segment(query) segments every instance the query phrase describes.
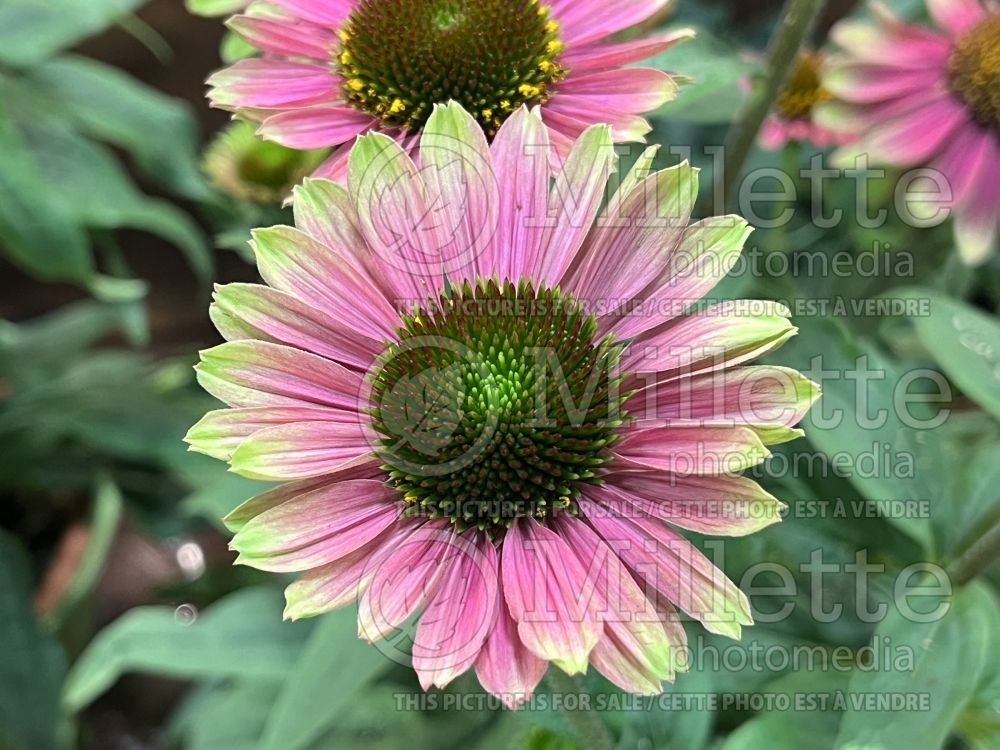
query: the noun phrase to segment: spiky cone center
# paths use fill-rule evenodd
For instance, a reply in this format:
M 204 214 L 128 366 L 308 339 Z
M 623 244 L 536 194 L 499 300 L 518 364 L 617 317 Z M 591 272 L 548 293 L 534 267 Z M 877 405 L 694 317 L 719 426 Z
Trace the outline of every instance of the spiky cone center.
M 491 137 L 506 117 L 520 106 L 542 103 L 551 96 L 553 86 L 567 75 L 559 60 L 563 47 L 557 22 L 552 18 L 548 7 L 533 0 L 361 0 L 340 30 L 341 41 L 335 53 L 335 63 L 344 82 L 343 91 L 349 104 L 378 118 L 387 127 L 413 131 L 423 126 L 437 104 L 455 100 L 474 116 Z
M 787 81 L 775 104 L 775 110 L 782 119 L 792 121 L 809 119 L 814 108 L 819 104 L 832 98 L 830 92 L 823 87 L 821 80 L 822 57 L 815 52 L 803 52 L 799 56 Z
M 959 38 L 949 60 L 951 89 L 970 109 L 979 123 L 1000 131 L 1000 14 L 992 14 Z
M 622 348 L 609 337 L 598 338 L 596 321 L 576 301 L 554 289 L 490 280 L 446 289 L 439 298 L 404 316 L 398 340 L 390 345 L 373 370 L 371 412 L 387 483 L 400 492 L 409 514 L 448 519 L 460 529 L 476 527 L 492 536 L 502 534 L 516 518 L 530 516 L 542 522 L 559 512 L 575 513 L 583 486 L 597 483 L 625 420 L 619 365 Z

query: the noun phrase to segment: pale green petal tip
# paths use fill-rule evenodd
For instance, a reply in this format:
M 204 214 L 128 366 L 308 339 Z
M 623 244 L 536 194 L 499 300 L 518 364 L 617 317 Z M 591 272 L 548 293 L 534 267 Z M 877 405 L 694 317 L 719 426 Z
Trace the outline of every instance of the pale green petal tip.
M 257 498 L 251 498 L 241 504 L 221 519 L 226 528 L 236 536 L 246 527 L 248 523 L 261 514 Z M 237 550 L 234 546 L 235 536 L 228 545 L 230 550 Z
M 585 655 L 579 658 L 569 657 L 571 658 L 551 659 L 552 663 L 562 670 L 567 674 L 571 676 L 578 674 L 585 675 L 587 671 L 589 663 L 589 656 Z
M 370 131 L 358 137 L 350 152 L 348 166 L 349 175 L 362 171 L 368 168 L 388 150 L 399 149 L 398 144 L 390 137 L 380 132 Z
M 984 229 L 975 229 L 968 226 L 959 216 L 955 222 L 955 238 L 959 256 L 965 265 L 972 267 L 978 267 L 985 263 L 996 252 L 998 235 L 995 224 L 992 228 Z
M 225 435 L 213 421 L 219 416 L 220 411 L 214 411 L 207 414 L 188 430 L 183 440 L 188 446 L 189 451 L 200 453 L 220 460 L 227 461 L 231 455 L 226 446 Z
M 286 605 L 283 611 L 283 620 L 293 622 L 316 617 L 324 613 L 323 611 L 312 609 L 304 606 L 299 602 L 293 600 L 286 594 Z

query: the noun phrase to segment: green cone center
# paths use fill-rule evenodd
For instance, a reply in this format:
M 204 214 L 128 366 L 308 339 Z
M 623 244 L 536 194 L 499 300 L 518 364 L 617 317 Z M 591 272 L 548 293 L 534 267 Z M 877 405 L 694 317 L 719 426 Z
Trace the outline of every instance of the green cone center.
M 510 113 L 520 106 L 544 102 L 551 94 L 552 86 L 566 75 L 558 60 L 563 48 L 557 22 L 551 18 L 548 7 L 533 0 L 361 0 L 340 31 L 341 40 L 335 60 L 344 81 L 343 90 L 348 103 L 379 118 L 386 126 L 415 131 L 425 123 L 435 104 L 456 100 L 492 135 Z
M 410 513 L 433 518 L 447 517 L 461 529 L 474 527 L 499 534 L 517 517 L 531 516 L 542 521 L 556 512 L 574 512 L 583 485 L 597 482 L 624 419 L 618 369 L 621 348 L 608 338 L 598 339 L 595 317 L 586 314 L 577 302 L 557 290 L 490 281 L 446 290 L 437 300 L 404 317 L 398 340 L 382 355 L 372 379 L 372 414 L 388 484 L 400 491 Z
M 969 106 L 979 124 L 1000 129 L 1000 14 L 994 14 L 974 27 L 958 40 L 949 62 L 951 75 L 950 82 L 952 91 Z
M 815 53 L 805 52 L 800 55 L 784 88 L 776 101 L 776 112 L 782 119 L 790 121 L 808 119 L 816 105 L 831 98 L 829 93 L 821 84 L 821 57 Z

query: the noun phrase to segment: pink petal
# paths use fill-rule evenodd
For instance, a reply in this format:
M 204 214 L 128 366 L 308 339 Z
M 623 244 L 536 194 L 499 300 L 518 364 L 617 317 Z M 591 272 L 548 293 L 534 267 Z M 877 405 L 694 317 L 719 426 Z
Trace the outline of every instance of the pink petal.
M 371 115 L 347 106 L 327 104 L 295 109 L 268 116 L 257 132 L 263 137 L 294 149 L 317 149 L 337 146 L 351 140 L 361 133 L 376 126 L 378 122 Z
M 383 134 L 371 133 L 359 138 L 351 152 L 348 173 L 348 184 L 352 202 L 356 208 L 362 233 L 377 259 L 384 277 L 393 280 L 393 287 L 403 292 L 403 297 L 396 303 L 409 307 L 430 296 L 436 296 L 443 286 L 443 270 L 450 260 L 442 254 L 451 239 L 442 228 L 433 206 L 429 205 L 423 178 L 404 146 Z
M 430 207 L 443 226 L 449 241 L 444 251 L 447 262 L 445 273 L 455 281 L 492 277 L 497 271 L 493 239 L 496 229 L 500 190 L 490 157 L 490 149 L 482 129 L 471 116 L 457 103 L 452 102 L 446 105 L 437 105 L 424 128 L 419 147 L 419 160 Z
M 599 638 L 602 628 L 597 616 L 600 606 L 590 606 L 588 573 L 574 551 L 561 537 L 529 518 L 515 520 L 504 538 L 502 556 L 502 570 L 504 595 L 512 617 L 517 621 L 520 640 L 537 655 L 553 662 L 570 674 L 585 671 L 588 655 Z
M 643 117 L 628 111 L 621 111 L 615 108 L 613 104 L 603 101 L 600 96 L 588 95 L 575 95 L 559 92 L 542 106 L 545 122 L 552 128 L 556 128 L 574 140 L 589 127 L 599 121 L 612 126 L 612 137 L 615 142 L 642 142 L 653 127 Z
M 379 340 L 385 340 L 394 337 L 399 318 L 394 307 L 358 264 L 345 263 L 334 249 L 291 227 L 278 226 L 267 229 L 256 230 L 253 234 L 253 245 L 260 274 L 269 285 L 319 308 L 330 317 L 348 321 L 367 337 Z
M 675 668 L 674 645 L 684 645 L 684 638 L 673 644 L 654 603 L 647 599 L 641 588 L 616 553 L 582 519 L 560 516 L 554 520 L 553 526 L 583 560 L 596 587 L 596 593 L 606 605 L 599 617 L 604 624 L 604 634 L 590 655 L 590 660 L 606 676 L 621 687 L 645 694 L 661 693 L 661 680 L 673 679 Z
M 230 548 L 240 553 L 237 562 L 270 572 L 292 572 L 306 570 L 338 560 L 367 544 L 396 522 L 402 509 L 398 493 L 380 481 L 362 479 L 331 483 L 300 495 L 261 513 L 245 523 L 230 543 Z
M 569 45 L 577 45 L 603 38 L 648 19 L 666 6 L 670 0 L 553 0 L 549 4 L 552 9 L 552 18 L 561 25 L 561 38 Z
M 356 0 L 269 0 L 272 4 L 306 20 L 333 28 L 339 26 L 350 14 L 356 4 Z
M 201 352 L 201 361 L 196 368 L 199 382 L 208 392 L 233 407 L 280 406 L 325 406 L 356 413 L 359 408 L 359 396 L 362 392 L 362 379 L 358 374 L 324 358 L 285 346 L 258 341 L 234 341 Z
M 674 251 L 657 270 L 657 277 L 644 292 L 642 304 L 630 303 L 625 309 L 603 317 L 600 321 L 601 331 L 614 331 L 618 338 L 628 338 L 644 332 L 666 320 L 677 317 L 697 303 L 728 274 L 739 258 L 747 238 L 752 231 L 745 220 L 737 216 L 721 216 L 704 219 L 685 228 L 682 236 Z
M 695 32 L 689 28 L 624 42 L 575 45 L 566 50 L 561 59 L 562 63 L 575 72 L 580 72 L 617 67 L 649 58 L 660 53 L 677 43 L 693 37 Z
M 358 422 L 358 413 L 318 407 L 257 407 L 241 409 L 226 409 L 209 412 L 190 430 L 185 438 L 192 450 L 227 461 L 231 458 L 233 452 L 251 435 L 260 430 L 275 426 L 296 423 L 323 421 L 333 421 Z
M 346 183 L 348 168 L 350 151 L 356 140 L 352 140 L 344 143 L 335 149 L 332 155 L 327 158 L 313 173 L 314 177 L 327 179 L 342 184 Z
M 472 530 L 454 540 L 454 551 L 444 562 L 440 582 L 420 618 L 413 645 L 413 666 L 425 691 L 434 686 L 443 688 L 475 663 L 497 618 L 499 573 L 496 549 L 490 540 Z
M 603 511 L 589 501 L 582 501 L 580 507 L 595 529 L 642 580 L 688 614 L 697 619 L 711 632 L 739 639 L 742 625 L 752 624 L 749 603 L 745 595 L 699 551 L 686 539 L 657 520 L 633 513 L 627 518 Z
M 960 36 L 985 18 L 988 13 L 979 0 L 927 0 L 927 7 L 938 26 L 947 31 L 953 36 Z
M 789 320 L 789 310 L 779 303 L 746 301 L 740 302 L 719 302 L 646 331 L 626 349 L 621 366 L 627 371 L 645 373 L 649 372 L 694 374 L 733 366 L 757 358 L 781 346 L 798 331 Z M 635 327 L 615 326 L 615 333 L 621 336 Z
M 413 531 L 413 524 L 404 520 L 396 523 L 373 540 L 340 559 L 308 570 L 285 589 L 286 604 L 284 619 L 295 620 L 328 612 L 353 602 L 368 584 L 381 559 Z
M 337 41 L 337 36 L 332 30 L 301 21 L 243 15 L 237 15 L 227 21 L 227 25 L 251 44 L 261 50 L 278 55 L 313 58 L 320 62 L 327 62 Z
M 358 252 L 356 248 L 365 244 L 357 223 L 354 206 L 345 188 L 334 181 L 314 175 L 293 188 L 293 205 L 295 224 L 297 228 L 341 254 L 352 253 L 365 266 L 367 252 Z M 342 151 L 346 146 L 337 150 Z
M 939 155 L 930 166 L 939 172 L 941 176 L 950 186 L 954 204 L 961 204 L 967 197 L 975 194 L 970 192 L 976 177 L 984 171 L 991 172 L 996 166 L 994 144 L 995 136 L 976 124 L 971 123 L 959 131 L 942 149 Z
M 629 301 L 647 287 L 659 274 L 683 236 L 698 194 L 697 174 L 687 163 L 659 171 L 639 181 L 621 201 L 613 201 L 610 215 L 598 221 L 563 284 L 578 299 L 606 302 L 613 300 Z
M 511 616 L 500 584 L 500 597 L 496 621 L 475 664 L 477 676 L 483 688 L 501 699 L 508 708 L 513 710 L 530 699 L 547 668 L 548 662 L 532 653 L 520 640 L 517 623 Z
M 534 278 L 538 272 L 544 227 L 548 220 L 549 160 L 551 148 L 548 131 L 536 114 L 523 107 L 513 113 L 504 123 L 493 140 L 491 151 L 494 173 L 504 176 L 505 188 L 499 192 L 499 207 L 494 250 L 499 278 L 515 281 L 522 278 Z
M 346 188 L 330 180 L 313 177 L 295 187 L 293 193 L 293 203 L 295 226 L 326 246 L 336 265 L 349 267 L 359 272 L 366 283 L 380 290 L 385 299 L 394 302 L 405 297 L 405 290 L 400 288 L 394 279 L 383 274 L 383 264 L 367 244 L 358 225 L 357 208 Z M 345 152 L 348 145 L 338 148 L 338 153 Z M 399 323 L 395 319 L 391 324 L 393 328 Z
M 666 426 L 691 424 L 772 425 L 793 426 L 799 422 L 819 395 L 819 387 L 794 370 L 768 366 L 733 367 L 719 373 L 708 373 L 689 378 L 673 378 L 650 386 L 635 394 L 625 405 L 634 425 L 643 426 L 656 423 Z
M 739 364 L 757 358 L 780 346 L 798 331 L 789 320 L 789 311 L 781 304 L 770 302 L 741 301 L 717 303 L 646 331 L 627 348 L 622 361 L 624 370 L 643 373 L 652 372 L 668 373 L 680 371 L 689 375 Z M 616 333 L 622 335 L 617 326 Z
M 663 71 L 651 68 L 632 67 L 591 73 L 579 76 L 572 74 L 558 85 L 558 96 L 569 95 L 588 98 L 594 105 L 593 115 L 601 114 L 601 104 L 610 112 L 619 111 L 639 113 L 652 111 L 676 97 L 679 87 L 672 77 Z
M 385 347 L 380 342 L 361 333 L 346 321 L 335 319 L 316 307 L 304 303 L 288 294 L 261 285 L 243 284 L 229 284 L 217 288 L 210 314 L 223 336 L 229 340 L 249 338 L 285 344 L 317 354 L 366 372 Z
M 372 643 L 387 636 L 429 600 L 438 587 L 444 567 L 443 562 L 454 553 L 456 535 L 446 519 L 426 522 L 401 541 L 380 560 L 359 603 L 358 636 Z
M 592 495 L 618 515 L 626 516 L 637 511 L 679 527 L 705 534 L 728 536 L 744 536 L 781 521 L 785 506 L 753 481 L 745 477 L 729 475 L 709 476 L 683 476 L 653 471 L 623 471 L 609 475 L 605 486 L 593 491 Z
M 833 40 L 861 62 L 882 64 L 898 68 L 938 68 L 946 63 L 952 49 L 951 41 L 945 36 L 923 27 L 899 22 L 876 24 L 863 21 L 845 21 L 838 22 L 831 32 Z
M 892 100 L 911 93 L 943 92 L 946 81 L 946 68 L 915 69 L 895 69 L 883 65 L 849 62 L 837 65 L 831 64 L 830 69 L 823 78 L 823 84 L 835 95 L 846 102 L 871 103 Z
M 302 422 L 270 427 L 256 432 L 242 442 L 231 457 L 232 471 L 249 478 L 271 481 L 287 481 L 321 476 L 366 461 L 376 442 L 375 438 L 368 435 L 356 417 L 354 422 Z
M 997 177 L 997 169 L 1000 164 L 1000 147 L 995 141 L 990 143 L 990 154 L 977 171 L 975 180 L 963 202 L 956 209 L 955 223 L 956 239 L 961 257 L 967 265 L 979 265 L 986 261 L 994 252 L 1000 227 L 1000 181 Z
M 970 121 L 970 114 L 967 108 L 958 102 L 949 94 L 945 93 L 939 97 L 929 99 L 927 105 L 907 116 L 876 126 L 864 141 L 864 147 L 869 149 L 882 161 L 901 166 L 911 166 L 923 163 L 936 153 L 955 132 Z
M 607 183 L 616 167 L 617 157 L 614 150 L 609 127 L 604 125 L 589 127 L 574 145 L 562 169 L 557 176 L 551 195 L 548 215 L 555 218 L 546 229 L 539 273 L 536 280 L 553 287 L 559 283 L 589 234 L 603 200 Z
M 629 429 L 614 450 L 617 457 L 627 465 L 660 470 L 682 475 L 694 475 L 737 473 L 755 465 L 769 457 L 770 453 L 756 433 L 751 429 L 740 427 L 731 428 L 672 426 L 646 429 Z
M 762 149 L 773 151 L 779 150 L 785 146 L 790 139 L 787 124 L 783 121 L 771 114 L 765 121 L 762 126 L 759 136 L 759 142 Z
M 382 477 L 378 461 L 374 459 L 367 463 L 339 471 L 321 478 L 283 484 L 253 497 L 243 503 L 222 519 L 227 529 L 234 533 L 238 532 L 251 520 L 266 511 L 289 502 L 302 495 L 324 487 L 331 486 L 340 482 L 358 479 L 378 479 Z
M 211 89 L 209 97 L 213 106 L 225 109 L 303 106 L 329 100 L 337 96 L 339 92 L 340 80 L 324 65 L 278 60 L 270 58 L 252 58 L 239 61 L 231 66 L 212 75 L 207 81 Z

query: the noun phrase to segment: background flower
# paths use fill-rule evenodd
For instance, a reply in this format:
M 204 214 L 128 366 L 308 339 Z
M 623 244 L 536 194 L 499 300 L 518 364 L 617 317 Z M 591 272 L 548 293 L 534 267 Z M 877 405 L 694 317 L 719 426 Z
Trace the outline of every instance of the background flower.
M 679 79 L 657 69 L 623 66 L 649 57 L 692 34 L 688 30 L 617 43 L 608 37 L 655 15 L 668 0 L 555 0 L 547 5 L 533 0 L 466 0 L 460 3 L 405 0 L 312 0 L 276 0 L 253 5 L 252 12 L 231 18 L 229 26 L 262 51 L 262 57 L 240 61 L 210 78 L 212 104 L 259 123 L 261 135 L 293 148 L 324 148 L 344 145 L 315 174 L 336 179 L 344 178 L 350 142 L 369 129 L 389 133 L 410 150 L 417 146 L 414 138 L 436 104 L 452 100 L 462 103 L 491 135 L 518 106 L 541 104 L 554 146 L 564 154 L 586 127 L 599 121 L 612 124 L 615 141 L 641 141 L 651 127 L 642 116 L 676 96 Z
M 822 70 L 825 60 L 821 52 L 803 51 L 799 56 L 789 79 L 777 100 L 776 105 L 763 124 L 759 138 L 761 147 L 770 150 L 780 149 L 791 141 L 808 142 L 819 148 L 825 148 L 851 141 L 853 137 L 824 127 L 815 122 L 813 116 L 816 106 L 828 100 L 832 97 L 822 84 Z
M 287 148 L 275 143 L 265 141 L 255 134 L 255 128 L 248 122 L 235 122 L 218 134 L 206 149 L 203 160 L 205 172 L 216 187 L 234 198 L 262 203 L 279 204 L 291 195 L 292 189 L 317 166 L 322 162 L 327 154 L 326 150 L 302 151 Z
M 983 263 L 994 250 L 1000 222 L 1000 102 L 1000 13 L 995 3 L 975 0 L 928 0 L 927 6 L 940 32 L 900 21 L 879 5 L 876 23 L 842 22 L 832 32 L 833 39 L 844 49 L 844 58 L 831 66 L 822 83 L 842 102 L 822 106 L 816 120 L 831 129 L 858 135 L 858 141 L 838 155 L 841 163 L 852 167 L 855 154 L 868 154 L 873 163 L 910 167 L 926 165 L 940 172 L 951 186 L 957 246 L 963 259 L 971 265 Z
M 675 605 L 716 633 L 738 638 L 751 619 L 747 597 L 671 526 L 715 534 L 744 535 L 780 520 L 781 503 L 738 473 L 768 457 L 767 446 L 801 436 L 795 428 L 819 392 L 794 370 L 741 365 L 778 347 L 795 333 L 784 307 L 771 303 L 718 304 L 687 312 L 732 267 L 750 230 L 737 216 L 688 223 L 697 191 L 697 172 L 686 164 L 650 174 L 653 149 L 622 180 L 608 220 L 598 220 L 603 190 L 617 163 L 609 126 L 593 126 L 574 144 L 554 187 L 549 188 L 548 134 L 538 115 L 522 108 L 503 123 L 491 147 L 474 119 L 455 103 L 434 109 L 420 140 L 421 171 L 396 142 L 378 133 L 361 137 L 350 156 L 347 192 L 328 181 L 310 180 L 295 195 L 298 230 L 280 226 L 254 233 L 258 267 L 270 287 L 236 284 L 218 288 L 212 315 L 228 343 L 202 353 L 199 382 L 231 408 L 208 414 L 187 436 L 194 449 L 229 461 L 234 471 L 252 478 L 292 482 L 249 501 L 229 517 L 240 562 L 269 571 L 305 573 L 286 591 L 290 619 L 320 614 L 359 597 L 359 635 L 380 641 L 421 608 L 412 661 L 424 688 L 445 685 L 474 665 L 482 685 L 513 705 L 529 697 L 550 660 L 571 675 L 592 664 L 616 685 L 636 693 L 658 693 L 679 667 L 675 651 L 686 643 Z M 437 206 L 439 225 L 426 226 L 427 205 Z M 545 227 L 531 219 L 551 212 L 556 220 Z

